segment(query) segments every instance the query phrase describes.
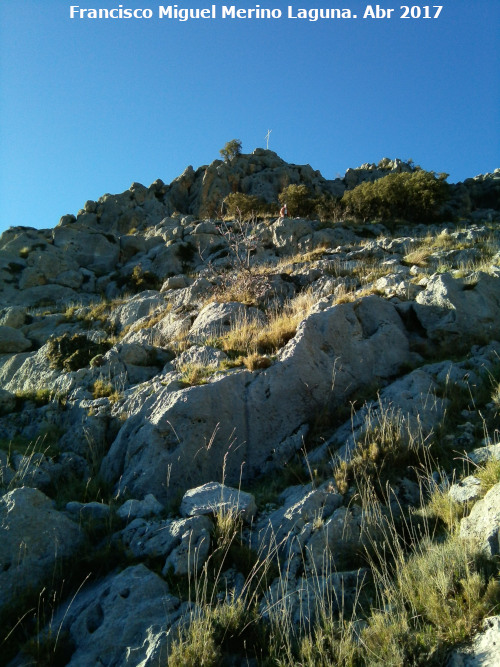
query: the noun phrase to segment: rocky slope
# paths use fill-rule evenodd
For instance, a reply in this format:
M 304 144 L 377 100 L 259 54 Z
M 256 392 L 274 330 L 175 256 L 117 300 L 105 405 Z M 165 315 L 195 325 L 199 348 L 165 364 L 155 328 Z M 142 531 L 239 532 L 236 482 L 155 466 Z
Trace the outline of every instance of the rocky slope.
M 437 492 L 462 507 L 462 537 L 492 558 L 499 556 L 499 476 L 486 496 L 483 482 L 469 478 L 473 467 L 500 456 L 498 438 L 500 342 L 500 172 L 455 185 L 449 210 L 467 217 L 459 224 L 400 227 L 392 234 L 380 224 L 357 226 L 304 219 L 270 219 L 247 223 L 201 218 L 233 190 L 255 195 L 272 202 L 289 183 L 306 184 L 313 193 L 341 195 L 345 189 L 410 167 L 399 161 L 364 166 L 330 182 L 308 166 L 288 165 L 271 151 L 261 151 L 185 172 L 171 184 L 133 185 L 126 193 L 87 203 L 77 217 L 64 216 L 54 229 L 11 228 L 0 238 L 0 519 L 0 604 L 8 655 L 14 665 L 39 664 L 56 656 L 60 664 L 154 665 L 161 661 L 188 665 L 189 632 L 204 618 L 214 636 L 212 611 L 226 606 L 248 615 L 203 664 L 258 664 L 266 659 L 298 661 L 297 636 L 313 638 L 326 614 L 351 613 L 366 590 L 352 633 L 366 645 L 373 627 L 376 575 L 373 545 L 389 542 L 388 516 L 397 534 L 414 507 L 428 504 Z M 273 654 L 268 646 L 280 615 L 288 653 Z M 446 522 L 427 511 L 426 525 L 439 533 Z M 438 660 L 464 635 L 439 642 Z M 325 663 L 318 654 L 308 664 L 337 664 L 332 652 Z

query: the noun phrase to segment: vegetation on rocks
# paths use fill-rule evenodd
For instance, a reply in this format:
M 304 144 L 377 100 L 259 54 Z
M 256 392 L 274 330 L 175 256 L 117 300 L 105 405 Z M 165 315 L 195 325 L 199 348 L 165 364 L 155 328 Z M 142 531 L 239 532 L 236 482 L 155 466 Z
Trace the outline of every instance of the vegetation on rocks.
M 342 199 L 342 203 L 347 216 L 351 216 L 356 220 L 364 222 L 371 220 L 389 221 L 394 220 L 405 220 L 415 222 L 431 222 L 438 219 L 441 206 L 446 201 L 448 194 L 445 173 L 437 176 L 433 173 L 421 170 L 417 170 L 411 173 L 390 174 L 372 183 L 362 183 L 352 190 L 345 193 Z
M 75 371 L 88 366 L 92 358 L 107 351 L 112 346 L 107 342 L 93 342 L 85 334 L 75 334 L 71 336 L 67 333 L 59 337 L 50 338 L 47 343 L 47 356 L 52 368 L 68 372 Z
M 236 139 L 221 151 L 224 160 L 196 170 L 189 168 L 169 186 L 160 181 L 86 203 L 78 216 L 64 217 L 54 230 L 10 229 L 1 237 L 0 384 L 0 525 L 7 527 L 0 541 L 0 637 L 2 660 L 13 665 L 30 664 L 202 665 L 395 665 L 442 665 L 482 630 L 483 618 L 500 616 L 498 533 L 500 529 L 500 221 L 497 172 L 454 186 L 408 162 L 387 159 L 347 171 L 344 177 L 329 182 L 307 165 L 288 165 L 270 150 L 243 155 Z M 224 214 L 223 219 L 199 219 L 202 209 Z M 287 202 L 289 218 L 277 218 L 279 202 Z

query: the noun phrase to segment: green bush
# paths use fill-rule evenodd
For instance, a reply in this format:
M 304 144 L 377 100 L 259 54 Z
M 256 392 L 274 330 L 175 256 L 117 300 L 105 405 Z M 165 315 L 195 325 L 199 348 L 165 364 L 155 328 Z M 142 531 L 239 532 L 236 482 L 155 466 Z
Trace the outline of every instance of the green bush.
M 314 199 L 314 205 L 315 211 L 322 222 L 330 221 L 337 222 L 342 218 L 342 210 L 341 197 L 336 197 L 329 194 L 323 194 Z
M 288 209 L 288 215 L 292 217 L 306 217 L 312 213 L 314 209 L 314 203 L 310 196 L 309 189 L 304 185 L 290 185 L 282 190 L 278 197 L 281 204 L 286 204 Z
M 366 182 L 359 185 L 352 190 L 345 192 L 342 199 L 342 205 L 347 216 L 359 221 L 377 220 L 386 221 L 401 219 L 412 222 L 431 222 L 438 218 L 441 206 L 448 198 L 448 186 L 445 182 L 447 175 L 443 174 L 438 176 L 433 172 L 418 170 L 411 173 L 392 173 L 372 183 Z
M 227 142 L 224 147 L 220 151 L 221 155 L 225 161 L 229 161 L 235 157 L 241 154 L 242 143 L 239 139 L 234 139 Z
M 225 211 L 230 218 L 240 218 L 243 220 L 250 220 L 260 212 L 262 211 L 266 204 L 258 197 L 254 195 L 249 195 L 242 193 L 230 193 L 224 200 Z

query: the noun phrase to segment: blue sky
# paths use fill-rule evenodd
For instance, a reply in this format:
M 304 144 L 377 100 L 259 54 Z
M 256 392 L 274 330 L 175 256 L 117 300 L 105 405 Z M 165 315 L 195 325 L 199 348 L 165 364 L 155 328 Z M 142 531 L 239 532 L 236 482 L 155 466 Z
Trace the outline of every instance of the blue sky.
M 426 169 L 449 172 L 451 183 L 500 167 L 500 2 L 496 0 L 445 0 L 439 19 L 400 19 L 400 3 L 384 2 L 379 6 L 396 8 L 391 19 L 361 19 L 368 2 L 300 0 L 292 8 L 345 7 L 358 14 L 358 19 L 311 21 L 286 18 L 288 3 L 261 0 L 260 7 L 282 9 L 284 18 L 273 20 L 192 20 L 184 22 L 157 18 L 159 4 L 146 0 L 111 2 L 105 0 L 0 0 L 0 231 L 11 225 L 54 227 L 62 214 L 78 212 L 86 200 L 127 189 L 134 180 L 148 185 L 158 177 L 169 183 L 191 163 L 195 168 L 219 158 L 219 149 L 231 138 L 241 139 L 244 153 L 265 145 L 265 133 L 272 128 L 269 147 L 289 162 L 310 164 L 327 178 L 343 175 L 347 168 L 389 157 L 411 158 Z M 69 19 L 69 6 L 79 1 L 83 7 L 151 8 L 155 17 L 149 20 Z M 210 7 L 212 2 L 177 0 L 178 7 Z M 238 8 L 256 7 L 256 3 L 234 0 Z M 223 2 L 214 0 L 219 14 Z

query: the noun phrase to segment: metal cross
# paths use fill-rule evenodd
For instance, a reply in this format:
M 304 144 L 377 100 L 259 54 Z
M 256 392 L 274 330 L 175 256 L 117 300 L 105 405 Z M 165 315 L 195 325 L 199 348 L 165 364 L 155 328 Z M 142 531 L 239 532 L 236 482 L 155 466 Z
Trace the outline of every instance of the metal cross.
M 265 138 L 266 138 L 266 149 L 270 148 L 269 147 L 269 136 L 272 131 L 273 130 L 268 130 L 268 131 Z

